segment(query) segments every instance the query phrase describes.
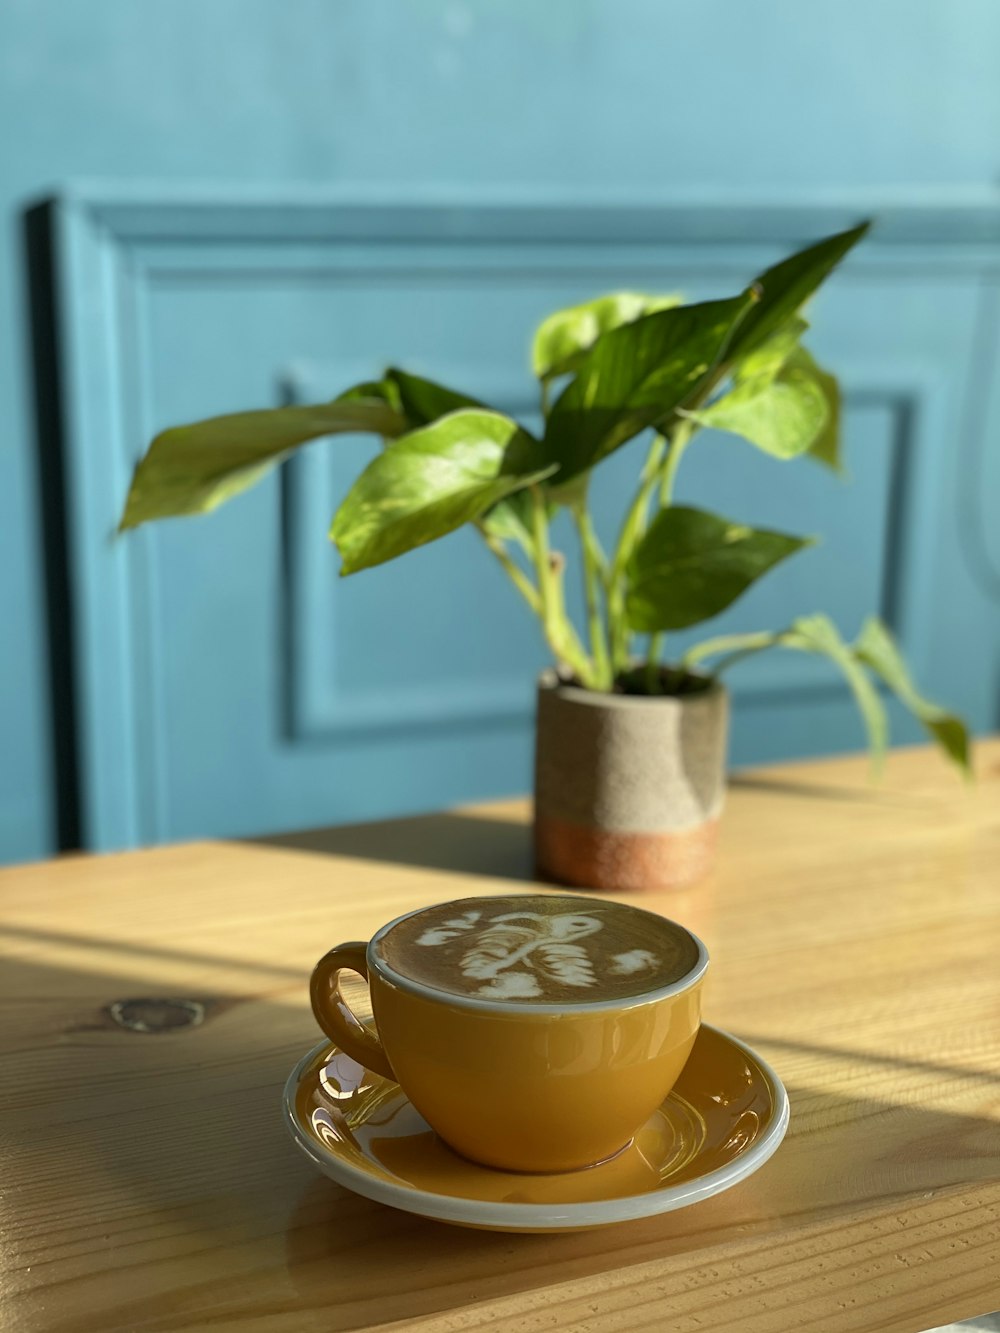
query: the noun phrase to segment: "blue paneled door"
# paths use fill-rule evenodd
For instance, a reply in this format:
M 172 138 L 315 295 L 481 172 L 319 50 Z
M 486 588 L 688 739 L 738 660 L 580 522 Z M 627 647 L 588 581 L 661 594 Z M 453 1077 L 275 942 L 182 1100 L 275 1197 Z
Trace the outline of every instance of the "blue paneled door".
M 527 331 L 549 310 L 619 286 L 727 295 L 785 250 L 875 211 L 882 225 L 814 304 L 812 347 L 845 384 L 848 481 L 807 463 L 780 465 L 731 437 L 701 437 L 684 462 L 677 494 L 745 522 L 823 535 L 823 544 L 780 569 L 710 627 L 713 632 L 780 627 L 796 615 L 824 609 L 850 634 L 871 609 L 895 625 L 921 682 L 985 727 L 996 723 L 1000 637 L 990 583 L 995 575 L 982 446 L 1000 423 L 1000 401 L 977 358 L 1000 313 L 993 272 L 1000 233 L 996 211 L 977 202 L 942 210 L 848 198 L 838 207 L 705 200 L 696 205 L 380 204 L 339 195 L 224 204 L 73 195 L 55 203 L 62 313 L 83 825 L 89 846 L 104 847 L 203 835 L 241 834 L 425 809 L 529 788 L 533 679 L 546 658 L 535 626 L 471 532 L 462 532 L 393 564 L 341 581 L 326 533 L 334 507 L 377 444 L 362 438 L 320 442 L 217 514 L 112 536 L 133 467 L 153 432 L 170 424 L 248 406 L 327 397 L 395 362 L 456 385 L 530 419 L 537 403 L 527 364 Z M 734 763 L 858 747 L 862 731 L 841 685 L 819 662 L 772 654 L 735 674 Z M 600 523 L 610 537 L 636 476 L 638 445 L 603 464 L 593 482 Z M 897 739 L 917 739 L 911 724 L 897 716 Z

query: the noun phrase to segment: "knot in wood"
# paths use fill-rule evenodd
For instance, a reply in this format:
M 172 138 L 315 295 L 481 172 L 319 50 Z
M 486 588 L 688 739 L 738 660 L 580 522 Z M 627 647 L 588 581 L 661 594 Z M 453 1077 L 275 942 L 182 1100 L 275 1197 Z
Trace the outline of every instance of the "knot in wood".
M 106 1010 L 114 1022 L 126 1030 L 142 1034 L 159 1034 L 201 1024 L 205 1016 L 205 1005 L 193 1000 L 158 998 L 137 998 L 112 1002 Z

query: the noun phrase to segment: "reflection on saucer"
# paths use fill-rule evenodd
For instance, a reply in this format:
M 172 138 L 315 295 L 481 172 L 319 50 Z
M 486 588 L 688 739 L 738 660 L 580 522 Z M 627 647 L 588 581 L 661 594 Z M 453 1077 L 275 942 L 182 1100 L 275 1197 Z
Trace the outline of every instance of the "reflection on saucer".
M 319 1084 L 325 1096 L 334 1101 L 341 1101 L 351 1098 L 367 1076 L 364 1067 L 343 1052 L 334 1050 L 329 1059 L 319 1070 Z

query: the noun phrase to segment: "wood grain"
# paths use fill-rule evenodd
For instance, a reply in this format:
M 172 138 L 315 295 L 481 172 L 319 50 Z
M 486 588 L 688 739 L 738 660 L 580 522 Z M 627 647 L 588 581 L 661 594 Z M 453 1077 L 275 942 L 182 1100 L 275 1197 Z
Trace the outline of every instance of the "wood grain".
M 363 935 L 409 907 L 476 893 L 505 893 L 526 876 L 530 853 L 523 803 L 241 844 L 203 844 L 99 858 L 80 857 L 0 872 L 0 1131 L 3 1147 L 0 1210 L 3 1327 L 22 1333 L 111 1333 L 115 1330 L 541 1329 L 857 1333 L 909 1333 L 1000 1305 L 1000 741 L 979 746 L 979 785 L 967 789 L 928 751 L 896 752 L 882 788 L 869 786 L 865 762 L 855 758 L 762 770 L 733 781 L 715 879 L 694 889 L 634 899 L 691 925 L 714 954 L 705 1016 L 754 1043 L 782 1074 L 792 1098 L 792 1130 L 776 1157 L 747 1183 L 686 1211 L 592 1234 L 531 1237 L 459 1231 L 384 1209 L 315 1176 L 286 1139 L 279 1115 L 280 1088 L 293 1061 L 318 1037 L 306 1004 L 306 980 L 314 959 L 333 942 Z M 166 998 L 202 1005 L 203 1021 L 185 1024 L 191 1006 L 171 1011 L 163 1032 L 131 1031 L 110 1012 L 116 1001 Z

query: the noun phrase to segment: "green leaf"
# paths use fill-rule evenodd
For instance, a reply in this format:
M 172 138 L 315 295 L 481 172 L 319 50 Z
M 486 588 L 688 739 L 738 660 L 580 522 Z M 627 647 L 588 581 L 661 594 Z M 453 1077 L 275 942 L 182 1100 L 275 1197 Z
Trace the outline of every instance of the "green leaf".
M 436 539 L 479 517 L 506 496 L 547 477 L 553 468 L 538 463 L 539 444 L 508 417 L 489 411 L 463 408 L 393 442 L 371 462 L 352 487 L 333 520 L 330 535 L 341 554 L 343 575 L 382 563 Z
M 560 506 L 570 509 L 578 507 L 582 504 L 586 504 L 589 493 L 590 477 L 588 473 L 584 472 L 576 475 L 564 484 L 560 485 L 551 484 L 546 487 L 546 493 L 551 502 L 552 513 Z
M 733 330 L 755 300 L 749 292 L 737 298 L 678 307 L 652 313 L 601 335 L 582 359 L 576 375 L 554 404 L 546 424 L 544 444 L 548 460 L 559 464 L 558 485 L 591 467 L 647 427 L 661 423 L 687 401 L 693 401 L 717 371 Z
M 513 541 L 533 559 L 535 546 L 532 524 L 530 494 L 526 489 L 510 495 L 493 506 L 482 518 L 481 525 L 491 536 L 502 541 Z
M 398 415 L 403 416 L 403 407 L 398 387 L 389 379 L 363 382 L 339 394 L 334 401 L 339 403 L 374 401 L 382 401 Z
M 839 667 L 853 693 L 866 726 L 870 750 L 876 767 L 881 766 L 887 744 L 888 726 L 885 710 L 881 698 L 850 646 L 844 642 L 833 622 L 825 615 L 817 614 L 798 619 L 779 637 L 782 646 L 810 652 L 826 657 Z
M 742 381 L 708 407 L 687 415 L 701 425 L 730 432 L 741 436 L 771 456 L 783 459 L 794 458 L 810 449 L 826 424 L 828 412 L 827 401 L 818 383 L 798 365 L 782 367 L 776 377 L 765 375 Z
M 845 471 L 841 454 L 841 394 L 839 384 L 835 377 L 818 365 L 806 348 L 799 346 L 790 358 L 788 364 L 790 371 L 803 373 L 814 382 L 823 395 L 826 405 L 826 419 L 808 451 L 808 456 L 821 463 L 842 477 Z
M 968 731 L 960 718 L 921 696 L 915 687 L 906 664 L 890 632 L 881 620 L 872 616 L 865 623 L 854 645 L 855 656 L 875 672 L 917 718 L 932 738 L 956 765 L 967 774 L 971 773 Z
M 810 544 L 810 540 L 740 525 L 716 515 L 685 506 L 671 506 L 660 511 L 648 528 L 631 559 L 628 572 L 627 613 L 632 630 L 649 633 L 686 628 L 717 615 L 744 593 L 755 581 L 783 559 Z
M 795 254 L 767 270 L 757 278 L 753 286 L 759 292 L 760 300 L 735 333 L 729 349 L 729 359 L 735 361 L 759 347 L 789 320 L 868 230 L 871 224 L 865 222 L 856 227 L 829 237 Z
M 737 433 L 775 457 L 790 458 L 806 453 L 838 474 L 843 474 L 840 452 L 841 395 L 837 379 L 822 368 L 797 340 L 808 328 L 806 321 L 796 315 L 734 367 L 732 388 L 708 407 L 689 415 L 700 424 Z
M 601 334 L 653 311 L 675 307 L 682 302 L 680 294 L 668 294 L 656 297 L 628 291 L 606 295 L 585 303 L 557 311 L 547 317 L 538 327 L 532 344 L 532 366 L 536 377 L 545 380 L 571 372 L 578 366 L 585 352 Z
M 168 429 L 157 436 L 136 469 L 120 525 L 122 531 L 155 519 L 208 512 L 254 484 L 296 447 L 315 438 L 340 433 L 370 432 L 385 436 L 400 435 L 406 423 L 383 397 L 361 397 L 312 406 L 298 406 L 233 414 Z
M 399 396 L 402 410 L 413 429 L 430 424 L 453 412 L 468 408 L 494 411 L 481 401 L 423 377 L 392 367 L 386 373 L 387 381 Z M 516 493 L 496 504 L 483 516 L 482 525 L 491 535 L 503 541 L 514 541 L 531 554 L 532 549 L 531 528 L 527 498 Z
M 384 377 L 394 388 L 398 394 L 402 409 L 412 429 L 429 424 L 444 416 L 465 408 L 476 408 L 488 411 L 495 410 L 476 399 L 430 380 L 395 368 L 390 368 Z
M 493 411 L 488 405 L 433 381 L 393 368 L 386 372 L 387 381 L 399 396 L 401 407 L 413 429 L 428 425 L 444 416 L 466 408 L 472 408 Z M 502 541 L 514 541 L 530 554 L 534 550 L 531 534 L 530 509 L 526 498 L 515 494 L 508 499 L 500 501 L 483 518 L 482 525 L 491 535 Z
M 865 668 L 880 677 L 923 725 L 931 737 L 965 774 L 971 774 L 969 733 L 960 718 L 919 695 L 899 650 L 886 626 L 877 617 L 868 618 L 853 646 L 845 643 L 832 621 L 823 614 L 797 619 L 788 630 L 775 633 L 764 632 L 723 636 L 692 646 L 681 661 L 687 669 L 711 656 L 725 655 L 713 670 L 713 675 L 751 654 L 775 646 L 804 651 L 828 658 L 840 668 L 853 692 L 866 725 L 870 746 L 877 765 L 882 761 L 888 737 L 888 721 L 882 701 Z
M 808 322 L 800 316 L 795 315 L 757 348 L 743 357 L 734 365 L 734 376 L 737 381 L 758 379 L 762 377 L 773 378 L 798 348 L 800 340 L 809 327 Z

